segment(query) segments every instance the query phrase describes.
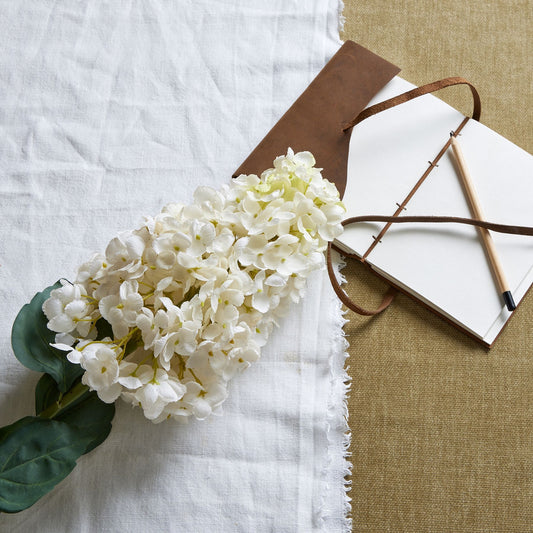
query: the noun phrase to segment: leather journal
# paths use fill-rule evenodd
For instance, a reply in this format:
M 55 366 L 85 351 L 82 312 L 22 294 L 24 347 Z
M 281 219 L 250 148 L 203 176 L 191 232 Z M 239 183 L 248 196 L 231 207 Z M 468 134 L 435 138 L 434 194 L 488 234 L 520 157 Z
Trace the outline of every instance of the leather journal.
M 509 284 L 517 304 L 521 301 L 533 282 L 533 243 L 532 212 L 529 199 L 533 196 L 533 157 L 480 123 L 481 103 L 476 89 L 463 78 L 449 78 L 417 88 L 397 76 L 399 68 L 351 41 L 347 41 L 237 170 L 234 175 L 259 173 L 271 166 L 273 159 L 288 149 L 311 151 L 324 177 L 336 184 L 347 210 L 344 232 L 333 245 L 343 253 L 364 263 L 391 286 L 378 309 L 368 311 L 349 299 L 335 277 L 328 252 L 328 270 L 336 293 L 349 308 L 361 314 L 372 315 L 381 312 L 390 304 L 396 291 L 402 291 L 486 346 L 491 346 L 511 316 L 494 285 L 494 278 L 475 226 L 490 229 L 509 280 Z M 472 219 L 450 150 L 451 134 L 461 141 L 474 177 L 487 219 L 498 223 Z M 454 85 L 464 85 L 470 89 L 473 99 L 472 118 L 466 117 L 430 93 Z

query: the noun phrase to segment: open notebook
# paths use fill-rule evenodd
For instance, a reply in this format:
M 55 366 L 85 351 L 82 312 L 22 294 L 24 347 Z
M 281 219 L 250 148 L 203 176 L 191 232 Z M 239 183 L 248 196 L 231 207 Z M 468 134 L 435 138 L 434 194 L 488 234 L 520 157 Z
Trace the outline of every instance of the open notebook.
M 391 226 L 365 259 L 368 265 L 380 275 L 490 347 L 512 314 L 504 307 L 476 228 L 457 224 L 414 223 Z M 347 209 L 347 217 L 372 214 L 393 215 L 428 166 L 464 118 L 462 114 L 433 95 L 426 95 L 368 118 L 353 128 L 349 148 L 346 190 L 343 199 Z M 469 119 L 458 137 L 487 220 L 498 223 L 529 226 L 533 224 L 533 157 L 523 150 L 482 124 Z M 444 155 L 405 207 L 404 215 L 437 215 L 471 217 L 450 148 Z M 491 232 L 516 304 L 520 302 L 533 282 L 533 241 L 531 237 Z M 363 257 L 385 223 L 361 223 L 348 227 L 335 244 L 348 253 Z M 413 85 L 396 76 L 370 101 L 371 105 L 412 89 Z

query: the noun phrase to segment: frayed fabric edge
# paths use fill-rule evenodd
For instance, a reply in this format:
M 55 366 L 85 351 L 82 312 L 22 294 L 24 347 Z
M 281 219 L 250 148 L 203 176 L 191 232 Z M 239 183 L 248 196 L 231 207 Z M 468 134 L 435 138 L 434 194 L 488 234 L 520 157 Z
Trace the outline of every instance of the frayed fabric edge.
M 345 16 L 344 15 L 344 4 L 343 0 L 338 0 L 338 28 L 339 34 L 343 32 L 346 20 Z
M 347 372 L 346 361 L 348 356 L 347 349 L 349 345 L 342 327 L 349 321 L 345 317 L 346 311 L 343 310 L 341 301 L 337 300 L 334 319 L 335 334 L 332 340 L 332 345 L 329 360 L 330 384 L 325 431 L 327 439 L 327 458 L 323 467 L 323 478 L 324 482 L 321 506 L 317 522 L 320 531 L 350 533 L 352 529 L 351 508 L 351 499 L 348 494 L 351 484 L 352 463 L 349 459 L 350 451 L 351 434 L 348 422 L 348 399 L 351 388 L 351 379 Z M 326 496 L 331 490 L 338 491 L 339 486 L 343 486 L 342 517 L 338 517 L 338 510 L 329 509 L 326 503 Z M 334 253 L 334 265 L 336 274 L 342 283 L 347 282 L 341 272 L 345 264 L 337 253 Z
M 347 311 L 343 309 L 341 301 L 337 298 L 335 306 L 334 327 L 335 333 L 332 339 L 332 344 L 329 361 L 330 384 L 326 419 L 324 428 L 327 442 L 327 457 L 323 466 L 322 476 L 323 484 L 319 507 L 315 522 L 320 531 L 330 533 L 335 532 L 352 533 L 351 500 L 349 494 L 351 483 L 352 466 L 350 449 L 351 435 L 349 424 L 348 398 L 351 391 L 351 378 L 347 371 L 346 361 L 349 355 L 347 351 L 349 346 L 344 330 L 344 325 L 350 321 L 345 318 Z M 342 486 L 342 516 L 338 517 L 338 507 L 334 510 L 328 508 L 326 504 L 326 496 L 331 488 L 337 489 Z M 346 279 L 342 274 L 342 270 L 346 264 L 338 252 L 333 252 L 333 261 L 335 273 L 342 284 L 346 283 Z M 343 0 L 338 0 L 337 8 L 339 41 L 345 25 L 344 6 Z

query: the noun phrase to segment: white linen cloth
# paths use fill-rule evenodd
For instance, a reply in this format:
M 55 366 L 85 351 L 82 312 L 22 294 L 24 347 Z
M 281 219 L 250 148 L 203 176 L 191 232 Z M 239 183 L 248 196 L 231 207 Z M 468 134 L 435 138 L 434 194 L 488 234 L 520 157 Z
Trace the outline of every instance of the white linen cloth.
M 40 375 L 21 366 L 11 353 L 10 328 L 19 309 L 36 293 L 62 277 L 72 278 L 79 266 L 120 231 L 139 226 L 143 215 L 154 215 L 169 201 L 188 203 L 197 185 L 221 186 L 339 47 L 338 33 L 340 0 L 291 0 L 97 1 L 0 0 L 0 4 L 0 301 L 0 426 L 33 413 L 33 389 Z M 0 530 L 14 532 L 278 532 L 349 531 L 345 488 L 347 432 L 346 424 L 343 320 L 339 304 L 323 271 L 312 277 L 305 301 L 294 308 L 264 348 L 261 360 L 231 382 L 223 416 L 183 426 L 170 421 L 156 426 L 119 400 L 111 434 L 101 446 L 81 458 L 73 472 L 49 494 L 22 514 L 0 515 Z

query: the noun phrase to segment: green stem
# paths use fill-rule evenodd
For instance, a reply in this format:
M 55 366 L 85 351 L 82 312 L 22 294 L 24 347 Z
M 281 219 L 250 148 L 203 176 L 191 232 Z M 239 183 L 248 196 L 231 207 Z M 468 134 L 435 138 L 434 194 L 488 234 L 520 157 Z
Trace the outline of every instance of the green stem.
M 89 390 L 88 386 L 79 382 L 55 402 L 39 414 L 38 416 L 44 418 L 52 419 L 69 406 L 81 397 Z
M 195 374 L 192 369 L 186 367 L 186 363 L 184 359 L 180 354 L 175 354 L 178 356 L 180 364 L 180 371 L 178 374 L 179 379 L 181 380 L 183 379 L 183 375 L 185 371 L 189 371 L 190 373 L 198 384 L 203 387 L 203 383 L 201 381 Z

